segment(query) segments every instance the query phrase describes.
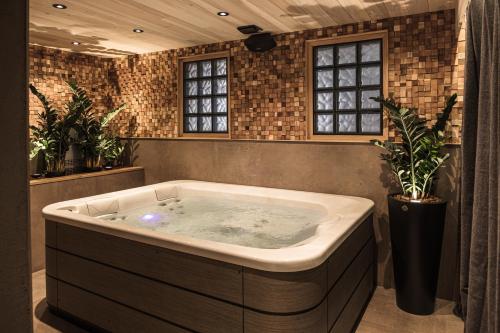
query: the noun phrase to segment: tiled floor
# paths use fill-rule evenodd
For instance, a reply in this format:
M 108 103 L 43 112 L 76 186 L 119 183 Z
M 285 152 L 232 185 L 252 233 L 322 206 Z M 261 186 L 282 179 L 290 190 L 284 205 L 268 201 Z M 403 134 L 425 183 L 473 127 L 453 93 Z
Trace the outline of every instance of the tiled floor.
M 389 289 L 378 288 L 375 293 L 360 324 L 356 333 L 459 333 L 463 332 L 463 324 L 461 320 L 455 317 L 452 313 L 453 303 L 446 301 L 438 300 L 435 314 L 423 317 L 408 314 L 398 309 L 394 302 L 394 291 Z M 59 332 L 70 333 L 83 333 L 87 331 L 81 329 L 50 313 L 45 303 L 45 271 L 40 271 L 33 274 L 34 329 L 34 333 L 55 333 Z
M 386 289 L 378 287 L 365 313 L 356 333 L 463 333 L 463 321 L 452 314 L 454 303 L 437 299 L 436 310 L 432 316 L 418 316 L 409 314 L 396 307 L 395 300 L 395 294 L 393 289 Z

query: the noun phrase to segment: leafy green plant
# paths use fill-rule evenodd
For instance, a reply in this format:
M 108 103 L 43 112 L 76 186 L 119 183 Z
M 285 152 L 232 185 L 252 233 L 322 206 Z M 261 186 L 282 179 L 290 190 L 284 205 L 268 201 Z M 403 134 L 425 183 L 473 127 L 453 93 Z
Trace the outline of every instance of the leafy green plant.
M 101 140 L 99 150 L 100 150 L 105 163 L 109 166 L 113 166 L 113 163 L 117 161 L 122 155 L 125 148 L 120 139 L 121 138 L 115 137 L 106 136 Z
M 98 116 L 93 108 L 93 103 L 88 97 L 84 89 L 78 86 L 76 82 L 69 82 L 69 86 L 72 93 L 72 99 L 71 103 L 73 108 L 78 109 L 80 113 L 80 117 L 76 125 L 77 138 L 77 143 L 84 157 L 85 165 L 85 169 L 95 169 L 100 167 L 102 158 L 110 158 L 111 154 L 108 152 L 112 147 L 116 146 L 116 139 L 110 136 L 106 131 L 107 126 L 112 119 L 125 108 L 125 103 L 117 108 L 109 111 L 101 117 Z
M 401 136 L 402 144 L 388 141 L 372 140 L 374 144 L 385 149 L 386 153 L 380 154 L 383 160 L 387 161 L 401 188 L 403 196 L 410 200 L 424 200 L 432 198 L 433 186 L 439 169 L 449 157 L 449 154 L 442 154 L 441 149 L 445 143 L 446 138 L 444 133 L 445 127 L 452 109 L 456 102 L 457 95 L 453 94 L 446 102 L 445 107 L 432 128 L 426 127 L 426 120 L 419 117 L 417 109 L 403 107 L 392 99 L 372 98 L 376 101 L 381 103 L 388 110 L 389 118 L 394 124 Z
M 39 154 L 43 154 L 43 157 L 46 164 L 46 171 L 48 175 L 63 174 L 65 169 L 65 157 L 68 150 L 73 141 L 71 134 L 73 128 L 80 115 L 80 110 L 72 107 L 69 103 L 65 112 L 55 109 L 48 100 L 45 95 L 38 91 L 34 85 L 30 84 L 30 90 L 40 101 L 44 110 L 38 114 L 37 126 L 30 126 L 32 139 L 31 140 L 32 147 L 30 153 L 30 159 L 36 158 Z

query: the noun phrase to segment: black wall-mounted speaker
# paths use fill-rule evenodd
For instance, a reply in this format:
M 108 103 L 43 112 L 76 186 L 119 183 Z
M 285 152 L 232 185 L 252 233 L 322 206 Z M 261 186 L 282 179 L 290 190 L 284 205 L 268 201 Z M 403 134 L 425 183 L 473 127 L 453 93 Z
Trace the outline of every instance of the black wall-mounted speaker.
M 240 26 L 236 28 L 242 33 L 245 34 L 254 34 L 259 32 L 263 29 L 258 26 L 251 24 L 253 25 L 250 25 Z
M 277 45 L 275 40 L 271 33 L 262 33 L 258 34 L 254 34 L 244 41 L 245 46 L 252 52 L 264 52 L 273 49 Z

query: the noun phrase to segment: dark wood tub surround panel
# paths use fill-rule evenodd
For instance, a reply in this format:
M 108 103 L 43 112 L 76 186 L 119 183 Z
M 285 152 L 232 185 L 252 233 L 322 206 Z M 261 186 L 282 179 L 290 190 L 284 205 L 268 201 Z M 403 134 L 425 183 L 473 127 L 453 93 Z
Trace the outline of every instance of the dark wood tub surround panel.
M 331 327 L 338 319 L 343 311 L 343 307 L 356 289 L 361 280 L 368 275 L 373 276 L 370 272 L 372 270 L 374 242 L 372 237 L 370 239 L 334 285 L 328 295 L 328 326 Z
M 101 331 L 130 333 L 147 332 L 184 333 L 193 332 L 186 329 L 156 318 L 149 315 L 113 301 L 49 277 L 47 277 L 47 284 L 57 283 L 60 301 L 56 309 L 52 305 L 51 310 L 62 316 L 71 316 L 72 319 L 79 318 L 91 318 L 92 324 L 87 321 L 79 320 L 75 322 L 93 331 Z
M 52 309 L 62 315 L 71 316 L 109 331 L 133 332 L 138 326 L 145 332 L 214 332 L 325 333 L 329 332 L 342 333 L 352 332 L 375 287 L 375 249 L 371 216 L 360 225 L 322 265 L 307 271 L 284 273 L 262 271 L 178 252 L 64 224 L 50 221 L 46 222 L 47 268 L 47 300 Z
M 268 272 L 245 268 L 244 269 L 243 289 L 244 295 L 244 305 L 249 308 L 258 310 L 264 312 L 288 314 L 302 312 L 316 307 L 320 304 L 327 293 L 327 269 L 326 265 L 321 265 L 314 269 L 300 272 L 284 273 Z
M 81 289 L 89 291 L 138 310 L 169 322 L 201 332 L 212 332 L 215 326 L 219 332 L 238 332 L 243 324 L 243 308 L 209 297 L 197 294 L 137 275 L 133 274 L 102 264 L 58 251 L 57 258 L 58 279 Z
M 126 239 L 78 228 L 63 224 L 57 224 L 58 243 L 57 248 L 72 254 L 140 275 L 186 289 L 242 305 L 242 268 L 239 266 L 182 253 L 137 242 Z
M 353 292 L 347 303 L 344 307 L 340 315 L 330 328 L 329 333 L 350 333 L 354 332 L 361 318 L 360 312 L 362 314 L 367 306 L 375 287 L 375 271 L 374 267 L 370 267 L 362 279 L 356 287 Z M 333 303 L 339 302 L 332 293 L 328 300 L 329 308 L 333 301 Z
M 60 282 L 55 278 L 51 276 L 47 273 L 46 276 L 46 300 L 48 304 L 52 306 L 56 309 L 58 309 L 59 297 L 58 295 L 59 291 L 58 285 Z M 51 256 L 55 257 L 55 253 L 51 253 L 47 252 L 46 255 L 47 257 Z M 52 264 L 47 263 L 50 265 Z
M 327 323 L 327 302 L 325 299 L 320 305 L 306 312 L 302 312 L 297 314 L 285 315 L 279 315 L 259 312 L 248 309 L 244 309 L 244 333 L 319 333 L 328 331 Z
M 257 312 L 251 309 L 245 309 L 245 333 L 252 332 L 290 333 L 299 332 L 327 332 L 329 328 L 337 327 L 330 332 L 341 333 L 351 332 L 356 323 L 361 311 L 373 292 L 376 284 L 374 255 L 375 243 L 372 233 L 371 219 L 367 219 L 335 252 L 337 258 L 348 259 L 335 262 L 332 255 L 329 259 L 327 265 L 322 265 L 315 269 L 296 273 L 279 273 L 256 271 L 251 276 L 251 284 L 247 283 L 248 278 L 247 271 L 253 271 L 244 267 L 244 278 L 245 306 L 261 309 L 270 313 Z M 364 287 L 363 292 L 358 292 L 360 298 L 365 302 L 357 307 L 358 301 L 347 309 L 346 305 L 359 287 Z M 295 314 L 282 314 L 284 312 L 296 310 L 298 306 L 302 306 L 304 310 Z M 321 303 L 311 308 L 305 307 L 316 302 Z M 326 290 L 321 295 L 317 290 Z M 366 283 L 371 283 L 367 290 Z M 280 317 L 275 315 L 281 311 Z M 303 290 L 309 290 L 309 294 Z M 250 290 L 246 289 L 249 284 Z M 355 315 L 354 320 L 350 319 Z
M 371 215 L 360 225 L 355 232 L 350 235 L 329 258 L 327 263 L 328 269 L 328 289 L 330 290 L 354 259 L 353 254 L 360 252 L 364 245 L 373 235 L 373 216 Z

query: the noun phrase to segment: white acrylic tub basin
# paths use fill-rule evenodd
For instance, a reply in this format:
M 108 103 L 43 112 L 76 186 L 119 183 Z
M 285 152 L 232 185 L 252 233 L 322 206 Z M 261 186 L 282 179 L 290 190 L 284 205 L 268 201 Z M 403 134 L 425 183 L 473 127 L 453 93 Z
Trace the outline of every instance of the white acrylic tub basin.
M 322 264 L 335 250 L 372 212 L 374 204 L 371 200 L 355 197 L 257 187 L 194 181 L 172 181 L 163 183 L 53 204 L 42 209 L 45 219 L 178 251 L 257 269 L 276 272 L 288 272 L 308 270 Z

